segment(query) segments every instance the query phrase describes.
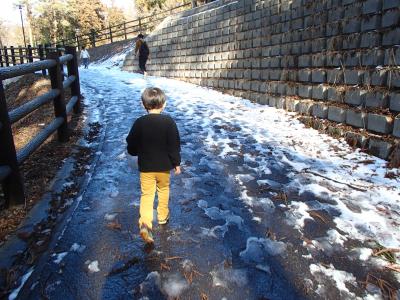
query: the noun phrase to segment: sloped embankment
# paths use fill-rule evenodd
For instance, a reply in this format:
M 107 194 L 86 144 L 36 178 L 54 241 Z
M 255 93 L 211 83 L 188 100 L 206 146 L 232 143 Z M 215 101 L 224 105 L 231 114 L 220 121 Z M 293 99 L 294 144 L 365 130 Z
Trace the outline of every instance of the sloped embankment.
M 27 198 L 26 206 L 18 206 L 7 209 L 2 209 L 4 196 L 0 185 L 0 247 L 6 239 L 8 235 L 14 231 L 29 211 L 42 196 L 66 157 L 71 154 L 71 146 L 76 143 L 82 132 L 82 120 L 79 115 L 72 115 L 70 122 L 71 137 L 68 143 L 59 143 L 54 135 L 49 139 L 21 165 L 20 170 L 24 179 L 26 196 Z M 49 78 L 34 74 L 30 74 L 21 77 L 16 81 L 9 83 L 5 88 L 8 109 L 11 110 L 48 91 L 51 87 Z M 54 111 L 53 104 L 50 102 L 16 123 L 12 127 L 16 149 L 19 150 L 37 134 L 42 130 L 44 126 L 54 119 Z M 70 98 L 69 90 L 65 90 L 66 98 Z

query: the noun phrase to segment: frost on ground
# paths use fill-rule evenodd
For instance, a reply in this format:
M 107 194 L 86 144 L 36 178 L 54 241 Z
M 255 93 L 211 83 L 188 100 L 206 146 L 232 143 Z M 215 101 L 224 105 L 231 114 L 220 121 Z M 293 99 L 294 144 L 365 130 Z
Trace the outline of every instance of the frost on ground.
M 246 269 L 236 269 L 229 267 L 225 267 L 224 262 L 216 266 L 213 271 L 210 272 L 213 282 L 213 286 L 218 287 L 222 287 L 228 289 L 235 285 L 241 287 L 245 286 L 248 282 Z
M 257 263 L 265 262 L 266 255 L 270 255 L 273 256 L 281 254 L 287 249 L 285 243 L 278 241 L 274 241 L 269 239 L 250 237 L 247 241 L 246 249 L 239 254 L 244 260 Z
M 178 299 L 179 297 L 189 286 L 188 282 L 179 274 L 171 274 L 167 273 L 162 276 L 156 271 L 153 271 L 148 274 L 146 278 L 139 286 L 138 292 L 142 298 L 154 298 L 158 291 L 162 293 L 169 299 Z
M 61 252 L 63 253 L 54 254 L 52 255 L 56 258 L 53 261 L 54 263 L 59 264 L 68 253 L 69 252 Z
M 33 272 L 35 270 L 32 268 L 30 269 L 29 269 L 27 273 L 21 278 L 21 282 L 19 286 L 13 291 L 11 293 L 8 298 L 8 300 L 12 300 L 17 299 L 19 293 L 21 289 L 24 285 L 25 283 L 29 278 Z
M 352 148 L 343 140 L 338 140 L 306 127 L 296 119 L 295 114 L 253 103 L 249 101 L 183 82 L 150 76 L 145 79 L 140 75 L 122 72 L 106 63 L 88 71 L 92 77 L 107 71 L 107 77 L 96 78 L 103 88 L 112 89 L 111 81 L 119 81 L 136 90 L 151 86 L 158 86 L 166 92 L 168 100 L 166 112 L 176 118 L 182 137 L 182 157 L 186 174 L 194 174 L 191 178 L 182 178 L 183 188 L 188 191 L 187 197 L 195 197 L 200 190 L 193 190 L 193 186 L 203 179 L 196 177 L 201 166 L 226 174 L 229 184 L 224 187 L 225 191 L 238 191 L 238 199 L 251 215 L 250 219 L 226 207 L 218 207 L 198 198 L 198 209 L 210 219 L 223 224 L 209 228 L 199 225 L 201 236 L 225 239 L 225 234 L 231 227 L 241 229 L 253 222 L 261 226 L 272 223 L 278 215 L 292 231 L 283 242 L 250 233 L 240 252 L 240 259 L 269 274 L 270 268 L 266 263 L 266 256 L 282 256 L 292 245 L 291 237 L 303 240 L 301 252 L 296 254 L 313 266 L 307 270 L 309 277 L 318 281 L 322 286 L 324 281 L 332 281 L 339 291 L 351 295 L 351 289 L 346 290 L 348 279 L 355 275 L 333 266 L 328 268 L 318 262 L 319 253 L 332 257 L 337 254 L 365 267 L 365 261 L 376 263 L 377 259 L 372 260 L 371 256 L 375 243 L 388 247 L 395 248 L 400 246 L 400 189 L 399 170 L 389 170 L 395 174 L 394 178 L 386 178 L 387 169 L 385 161 Z M 323 229 L 315 237 L 306 235 L 307 225 L 311 223 L 315 228 L 319 223 Z M 188 164 L 195 153 L 204 156 L 196 166 Z M 115 157 L 122 162 L 127 161 L 119 151 Z M 355 241 L 357 246 L 352 249 L 347 245 Z M 323 293 L 323 288 L 317 288 L 318 293 Z M 119 98 L 116 90 L 113 97 Z M 121 97 L 127 96 L 121 92 Z
M 99 272 L 100 271 L 98 261 L 96 260 L 94 261 L 87 261 L 86 263 L 88 267 L 88 271 L 91 273 Z
M 198 200 L 198 207 L 202 208 L 208 217 L 213 220 L 221 220 L 225 221 L 225 224 L 215 226 L 211 228 L 207 228 L 201 227 L 203 237 L 204 236 L 218 238 L 219 236 L 224 237 L 224 236 L 228 230 L 228 225 L 235 225 L 241 230 L 242 228 L 243 220 L 241 217 L 234 214 L 229 210 L 222 210 L 216 207 L 207 207 L 208 203 L 204 200 Z
M 167 296 L 171 299 L 178 298 L 184 290 L 186 290 L 189 286 L 189 285 L 185 279 L 179 274 L 172 274 L 166 278 L 162 285 L 162 289 Z

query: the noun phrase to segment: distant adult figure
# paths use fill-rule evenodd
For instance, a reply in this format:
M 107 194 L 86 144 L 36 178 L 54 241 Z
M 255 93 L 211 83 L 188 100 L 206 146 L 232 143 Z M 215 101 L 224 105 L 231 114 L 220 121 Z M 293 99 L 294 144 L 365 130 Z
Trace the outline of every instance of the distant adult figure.
M 83 46 L 80 54 L 80 58 L 81 58 L 84 65 L 84 68 L 87 69 L 89 64 L 89 60 L 90 56 L 88 52 L 85 48 L 85 46 Z
M 149 55 L 149 49 L 147 44 L 144 40 L 144 37 L 142 33 L 137 36 L 137 40 L 135 46 L 135 55 L 138 56 L 139 60 L 139 64 L 140 72 L 146 76 L 147 75 L 146 68 L 146 63 L 148 59 Z

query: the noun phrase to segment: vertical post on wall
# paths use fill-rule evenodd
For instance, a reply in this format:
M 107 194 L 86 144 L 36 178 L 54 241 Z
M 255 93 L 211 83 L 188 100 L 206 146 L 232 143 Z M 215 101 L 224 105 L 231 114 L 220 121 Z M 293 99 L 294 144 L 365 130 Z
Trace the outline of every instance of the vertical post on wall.
M 126 41 L 127 39 L 126 26 L 126 22 L 124 22 L 123 25 L 124 31 L 124 35 Z
M 139 20 L 139 33 L 142 33 L 142 28 L 141 19 L 140 16 L 138 22 Z
M 44 60 L 45 56 L 44 53 L 44 49 L 42 44 L 38 45 L 38 50 L 39 58 L 40 60 Z M 42 75 L 45 76 L 46 76 L 46 69 L 43 69 L 42 71 Z
M 28 60 L 29 62 L 33 62 L 33 58 L 32 47 L 31 45 L 28 45 Z
M 6 101 L 2 80 L 0 80 L 0 121 L 1 125 L 0 134 L 0 142 L 2 146 L 0 153 L 0 166 L 7 166 L 11 169 L 11 173 L 1 182 L 4 194 L 7 208 L 10 205 L 23 204 L 25 203 L 24 188 L 22 178 L 19 172 L 17 157 L 12 132 Z
M 81 104 L 80 85 L 77 56 L 76 49 L 76 48 L 72 46 L 66 46 L 66 53 L 68 54 L 72 54 L 73 58 L 69 61 L 67 63 L 68 75 L 71 76 L 71 75 L 75 76 L 75 80 L 74 81 L 71 85 L 71 96 L 76 96 L 78 97 L 78 101 L 76 103 L 74 107 L 74 112 L 76 113 L 80 112 L 81 108 Z
M 91 37 L 92 47 L 94 48 L 96 45 L 96 33 L 94 29 L 91 29 Z
M 109 32 L 110 38 L 110 42 L 113 43 L 112 30 L 110 24 L 109 27 Z
M 63 85 L 62 75 L 61 71 L 62 71 L 59 57 L 57 52 L 51 52 L 47 55 L 47 59 L 52 59 L 56 61 L 56 65 L 50 68 L 49 67 L 49 72 L 51 83 L 52 89 L 58 89 L 61 93 L 56 97 L 55 97 L 53 101 L 54 105 L 55 115 L 56 118 L 60 117 L 64 118 L 64 122 L 58 129 L 58 141 L 63 142 L 68 141 L 69 137 L 68 127 L 68 123 L 66 111 L 65 100 Z
M 16 64 L 16 62 L 15 51 L 14 46 L 10 46 L 11 54 L 11 58 L 13 66 L 17 65 Z
M 20 64 L 24 64 L 23 50 L 21 46 L 19 46 L 19 52 Z

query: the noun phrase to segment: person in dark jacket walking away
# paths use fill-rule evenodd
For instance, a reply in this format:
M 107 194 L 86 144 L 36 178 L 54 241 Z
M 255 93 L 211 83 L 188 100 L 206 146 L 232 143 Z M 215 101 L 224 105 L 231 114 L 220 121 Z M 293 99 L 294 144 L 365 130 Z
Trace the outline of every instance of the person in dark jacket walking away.
M 138 38 L 135 45 L 135 55 L 138 55 L 139 59 L 139 64 L 140 72 L 145 75 L 147 75 L 146 67 L 146 63 L 148 59 L 149 55 L 149 49 L 147 44 L 144 40 L 144 38 L 143 34 L 139 34 L 137 38 Z
M 157 189 L 158 201 L 157 214 L 158 224 L 166 224 L 169 220 L 169 194 L 170 172 L 173 168 L 175 175 L 181 174 L 180 163 L 181 163 L 180 150 L 180 138 L 178 129 L 173 119 L 167 115 L 161 114 L 166 105 L 166 97 L 163 91 L 155 87 L 144 89 L 141 99 L 144 107 L 148 113 L 135 121 L 126 139 L 128 153 L 134 156 L 138 156 L 138 163 L 140 174 L 141 193 L 140 206 L 140 216 L 139 221 L 140 235 L 147 244 L 154 244 L 152 232 L 153 214 L 153 206 L 155 194 Z

